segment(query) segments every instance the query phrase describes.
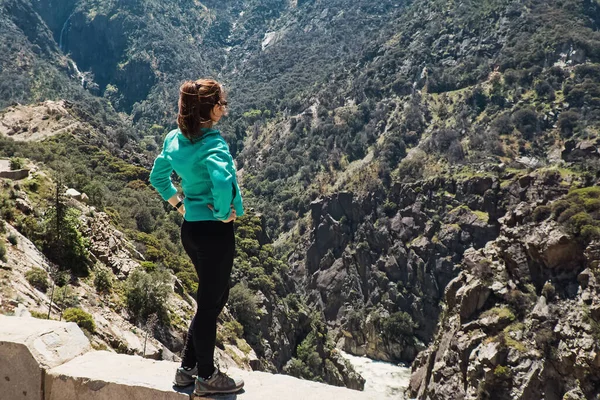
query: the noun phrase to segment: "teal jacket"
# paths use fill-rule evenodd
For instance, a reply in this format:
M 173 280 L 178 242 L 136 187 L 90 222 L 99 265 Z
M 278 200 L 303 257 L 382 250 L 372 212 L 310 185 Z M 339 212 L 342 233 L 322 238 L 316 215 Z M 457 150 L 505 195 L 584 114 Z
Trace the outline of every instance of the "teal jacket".
M 241 193 L 237 182 L 235 166 L 227 144 L 217 129 L 205 129 L 203 137 L 193 143 L 182 134 L 180 130 L 176 129 L 172 131 L 166 136 L 162 152 L 156 159 L 150 175 L 150 182 L 165 201 L 178 193 L 171 180 L 171 175 L 174 170 L 181 179 L 181 184 L 185 198 L 184 203 L 186 212 L 184 218 L 188 221 L 223 220 L 228 219 L 233 205 L 239 218 L 244 213 Z M 210 209 L 207 205 L 212 205 L 214 209 Z

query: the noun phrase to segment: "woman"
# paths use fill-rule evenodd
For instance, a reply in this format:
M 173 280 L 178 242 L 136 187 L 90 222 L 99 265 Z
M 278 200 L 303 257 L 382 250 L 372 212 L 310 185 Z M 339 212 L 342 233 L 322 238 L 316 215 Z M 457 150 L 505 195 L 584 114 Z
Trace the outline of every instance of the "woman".
M 236 178 L 235 166 L 227 144 L 218 130 L 212 128 L 226 112 L 227 104 L 222 86 L 214 80 L 203 79 L 196 81 L 186 81 L 180 88 L 178 124 L 179 128 L 169 133 L 164 142 L 162 153 L 156 158 L 149 180 L 162 197 L 185 217 L 180 231 L 183 246 L 195 267 L 199 280 L 197 296 L 197 310 L 189 328 L 181 366 L 175 374 L 175 386 L 188 386 L 195 382 L 195 394 L 232 393 L 242 389 L 243 380 L 234 380 L 214 367 L 214 359 L 217 319 L 228 298 L 230 278 L 234 255 L 235 242 L 233 225 L 236 217 L 243 215 L 242 199 Z M 180 178 L 185 198 L 181 201 L 171 180 L 173 169 Z

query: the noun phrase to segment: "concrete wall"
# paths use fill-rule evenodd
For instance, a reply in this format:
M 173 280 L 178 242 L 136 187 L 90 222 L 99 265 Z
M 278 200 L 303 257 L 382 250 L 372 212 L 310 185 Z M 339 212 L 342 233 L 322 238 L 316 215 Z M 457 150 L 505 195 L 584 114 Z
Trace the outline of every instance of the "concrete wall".
M 65 363 L 89 351 L 91 347 L 88 340 L 76 324 L 27 318 L 9 317 L 0 315 L 0 399 L 13 400 L 28 399 L 43 400 L 44 371 Z
M 0 171 L 0 178 L 6 178 L 14 180 L 18 180 L 23 179 L 29 176 L 29 170 L 27 169 L 20 169 L 22 170 L 6 171 Z
M 177 391 L 171 384 L 178 364 L 166 361 L 159 361 L 102 351 L 92 351 L 88 340 L 76 324 L 27 318 L 0 316 L 0 400 L 149 400 L 182 400 L 193 399 L 193 386 Z M 237 394 L 214 397 L 203 397 L 197 399 L 242 400 L 380 400 L 382 396 L 301 380 L 288 376 L 237 370 L 231 370 L 229 374 L 241 377 L 245 382 L 245 390 Z

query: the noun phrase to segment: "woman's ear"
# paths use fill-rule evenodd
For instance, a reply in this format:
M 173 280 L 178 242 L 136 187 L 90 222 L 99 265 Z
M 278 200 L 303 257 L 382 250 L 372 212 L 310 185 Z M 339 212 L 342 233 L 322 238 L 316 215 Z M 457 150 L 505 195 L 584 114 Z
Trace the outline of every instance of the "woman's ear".
M 214 121 L 218 118 L 218 113 L 217 115 L 218 109 L 217 111 L 218 105 L 216 105 L 212 107 L 210 113 L 210 119 Z
M 212 121 L 217 122 L 220 120 L 223 115 L 223 111 L 219 104 L 217 104 L 211 109 L 210 113 L 210 117 Z

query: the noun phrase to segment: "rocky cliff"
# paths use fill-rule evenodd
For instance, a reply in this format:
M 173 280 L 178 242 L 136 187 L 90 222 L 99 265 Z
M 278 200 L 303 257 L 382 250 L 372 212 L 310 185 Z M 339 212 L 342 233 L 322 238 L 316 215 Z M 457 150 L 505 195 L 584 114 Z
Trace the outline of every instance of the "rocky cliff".
M 600 192 L 597 187 L 574 190 L 567 197 L 563 181 L 557 176 L 541 176 L 529 175 L 508 186 L 509 193 L 516 194 L 513 204 L 499 220 L 502 224 L 499 236 L 481 249 L 470 248 L 464 255 L 459 275 L 449 283 L 445 291 L 444 309 L 433 344 L 419 355 L 414 363 L 410 391 L 418 399 L 591 399 L 599 396 L 597 379 L 599 365 L 598 332 L 598 289 L 596 281 L 599 256 L 597 236 L 580 235 L 568 221 L 575 214 L 563 213 L 581 199 L 589 205 L 598 203 Z M 578 207 L 579 216 L 592 229 L 598 208 Z

